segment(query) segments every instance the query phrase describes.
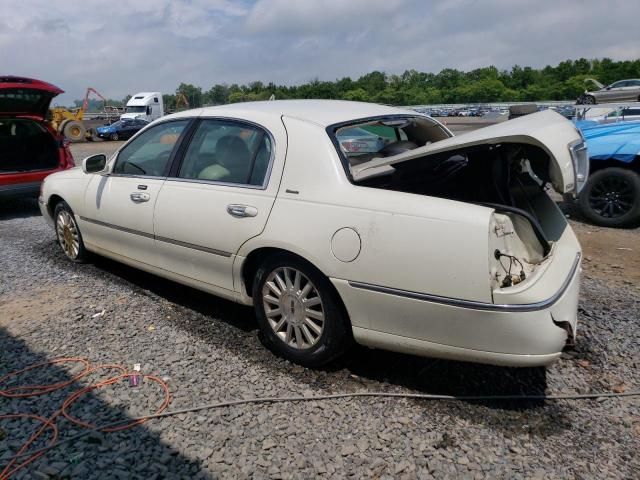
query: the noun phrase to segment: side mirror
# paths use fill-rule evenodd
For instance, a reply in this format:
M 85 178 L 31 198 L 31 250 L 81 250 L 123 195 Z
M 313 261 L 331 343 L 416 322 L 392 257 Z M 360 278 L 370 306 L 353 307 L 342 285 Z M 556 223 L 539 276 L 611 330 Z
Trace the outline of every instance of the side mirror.
M 83 159 L 82 164 L 82 169 L 85 174 L 98 173 L 104 170 L 106 166 L 107 158 L 105 154 L 96 154 Z

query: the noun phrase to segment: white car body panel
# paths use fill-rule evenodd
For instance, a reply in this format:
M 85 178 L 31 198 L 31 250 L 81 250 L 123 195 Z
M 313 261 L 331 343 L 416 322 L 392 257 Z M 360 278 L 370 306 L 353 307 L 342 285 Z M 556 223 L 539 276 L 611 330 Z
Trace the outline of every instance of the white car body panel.
M 150 265 L 157 264 L 160 257 L 154 246 L 154 210 L 157 198 L 165 180 L 158 178 L 142 178 L 121 176 L 106 176 L 92 175 L 86 190 L 83 208 L 78 212 L 74 211 L 79 217 L 79 224 L 85 243 L 103 248 L 121 256 L 128 257 Z M 139 184 L 144 184 L 148 189 L 144 191 L 150 197 L 150 201 L 137 203 L 132 201 L 130 195 L 135 192 Z M 135 235 L 129 233 L 130 229 L 142 233 Z M 117 225 L 119 229 L 112 228 L 111 225 Z
M 314 101 L 288 101 L 232 105 L 182 112 L 159 120 L 195 117 L 245 120 L 262 126 L 272 137 L 274 149 L 268 182 L 263 189 L 216 182 L 108 175 L 118 155 L 112 156 L 103 174 L 84 174 L 79 168 L 53 175 L 46 180 L 40 209 L 51 223 L 52 201 L 62 197 L 73 210 L 89 250 L 185 284 L 248 305 L 253 303 L 242 275 L 245 260 L 258 250 L 272 247 L 301 256 L 329 278 L 347 309 L 356 341 L 365 345 L 410 353 L 497 364 L 527 366 L 548 364 L 558 357 L 568 337 L 566 323 L 575 334 L 579 276 L 580 245 L 552 200 L 537 199 L 544 214 L 540 221 L 552 237 L 552 250 L 527 281 L 505 288 L 492 289 L 489 279 L 493 208 L 441 198 L 361 186 L 349 182 L 336 147 L 324 129 L 336 123 L 378 116 L 417 115 L 412 111 L 352 102 Z M 376 159 L 351 170 L 357 179 L 391 167 L 395 163 L 434 153 L 483 143 L 516 142 L 536 144 L 548 152 L 557 168 L 554 184 L 564 191 L 575 177 L 568 143 L 580 137 L 572 124 L 555 113 L 544 112 L 434 143 L 390 158 Z M 148 186 L 149 201 L 137 205 L 128 198 L 140 182 Z M 254 207 L 255 216 L 236 218 L 226 210 L 230 204 Z

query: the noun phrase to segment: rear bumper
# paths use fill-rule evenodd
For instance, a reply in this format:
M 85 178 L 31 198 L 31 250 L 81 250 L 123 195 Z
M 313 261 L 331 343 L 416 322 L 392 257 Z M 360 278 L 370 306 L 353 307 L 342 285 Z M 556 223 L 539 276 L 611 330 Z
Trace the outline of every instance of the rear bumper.
M 550 364 L 559 357 L 564 347 L 569 341 L 567 330 L 572 330 L 574 337 L 577 327 L 577 309 L 579 289 L 580 258 L 577 254 L 573 267 L 567 276 L 560 289 L 545 301 L 528 304 L 506 305 L 482 304 L 478 302 L 452 301 L 443 297 L 431 298 L 414 293 L 373 287 L 336 279 L 331 279 L 342 298 L 350 316 L 355 340 L 363 345 L 417 355 L 510 366 L 537 366 Z

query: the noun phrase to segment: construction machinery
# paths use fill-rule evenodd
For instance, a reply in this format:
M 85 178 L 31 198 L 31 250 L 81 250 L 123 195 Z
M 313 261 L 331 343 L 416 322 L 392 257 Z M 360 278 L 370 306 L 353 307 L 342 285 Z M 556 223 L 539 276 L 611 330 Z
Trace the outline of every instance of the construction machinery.
M 175 99 L 174 111 L 179 112 L 177 111 L 188 110 L 190 106 L 190 104 L 186 96 L 182 93 L 177 93 Z
M 92 87 L 88 87 L 81 107 L 72 109 L 56 106 L 51 109 L 51 123 L 57 131 L 65 136 L 69 141 L 81 141 L 85 140 L 87 133 L 86 129 L 83 123 L 84 115 L 88 107 L 89 97 L 92 93 L 104 101 L 104 110 L 108 115 L 109 111 L 107 104 L 107 99 Z

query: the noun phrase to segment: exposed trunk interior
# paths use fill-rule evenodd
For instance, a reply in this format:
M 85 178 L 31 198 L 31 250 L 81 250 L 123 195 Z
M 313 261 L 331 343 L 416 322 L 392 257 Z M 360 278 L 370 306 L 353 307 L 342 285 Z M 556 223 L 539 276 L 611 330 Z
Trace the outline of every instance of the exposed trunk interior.
M 0 118 L 0 173 L 19 172 L 54 169 L 59 163 L 59 149 L 56 141 L 43 125 L 33 120 L 12 118 L 8 119 Z
M 566 222 L 544 189 L 548 181 L 549 157 L 541 148 L 525 144 L 503 144 L 499 145 L 481 145 L 459 150 L 442 153 L 394 164 L 387 175 L 377 175 L 360 180 L 358 185 L 449 199 L 488 206 L 495 210 L 490 228 L 490 276 L 493 288 L 506 288 L 526 281 L 550 255 L 554 243 L 560 236 Z
M 522 209 L 536 215 L 527 201 L 532 189 L 541 190 L 544 182 L 548 181 L 549 157 L 542 149 L 531 145 L 507 144 L 505 145 L 483 145 L 453 152 L 446 152 L 395 164 L 388 175 L 376 176 L 361 180 L 358 184 L 373 187 L 439 197 L 474 203 L 487 203 Z

